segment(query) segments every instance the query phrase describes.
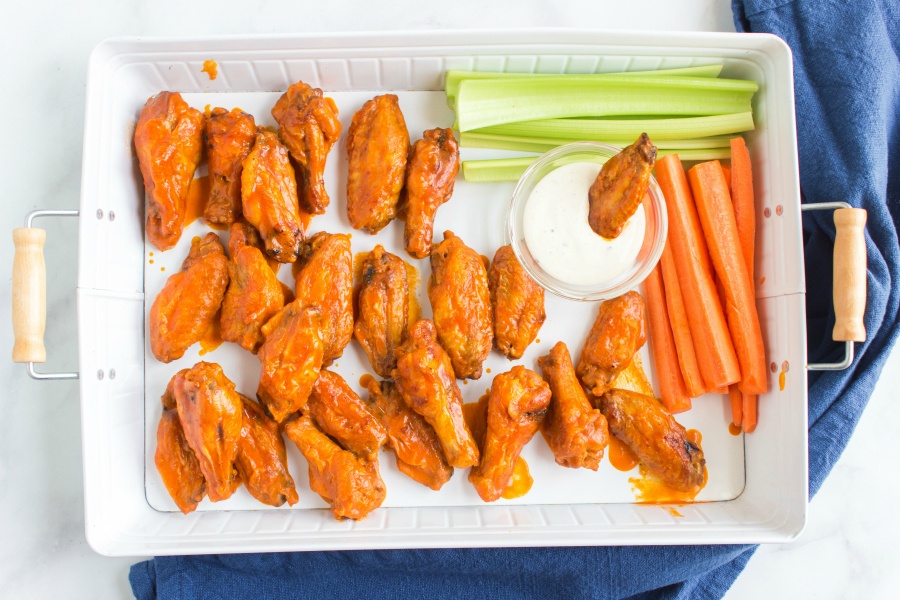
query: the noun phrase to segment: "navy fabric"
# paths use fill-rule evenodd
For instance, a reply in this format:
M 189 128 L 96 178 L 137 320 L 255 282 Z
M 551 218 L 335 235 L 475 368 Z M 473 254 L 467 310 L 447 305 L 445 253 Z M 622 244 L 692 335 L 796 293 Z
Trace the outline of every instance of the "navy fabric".
M 867 246 L 868 268 L 867 343 L 857 345 L 857 360 L 847 372 L 809 373 L 810 494 L 815 494 L 843 450 L 867 402 L 898 331 L 898 303 L 900 299 L 900 264 L 897 232 L 900 209 L 900 61 L 900 4 L 893 0 L 828 1 L 824 0 L 733 0 L 735 23 L 738 31 L 771 32 L 786 40 L 794 54 L 801 182 L 803 202 L 845 201 L 868 210 Z M 755 546 L 697 546 L 693 547 L 624 547 L 324 552 L 156 558 L 133 566 L 129 577 L 137 598 L 473 598 L 721 598 L 751 557 Z M 806 253 L 810 361 L 838 361 L 843 349 L 829 340 L 834 319 L 831 307 L 831 256 L 834 232 L 830 213 L 805 217 L 804 230 Z

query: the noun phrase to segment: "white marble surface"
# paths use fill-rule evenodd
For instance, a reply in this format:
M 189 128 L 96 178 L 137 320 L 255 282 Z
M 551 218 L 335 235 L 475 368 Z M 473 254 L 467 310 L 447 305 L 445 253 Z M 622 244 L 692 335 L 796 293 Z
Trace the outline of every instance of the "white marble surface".
M 25 214 L 35 208 L 74 208 L 78 206 L 86 66 L 90 50 L 104 38 L 123 35 L 158 36 L 422 29 L 479 28 L 574 27 L 589 28 L 712 31 L 733 31 L 729 0 L 658 0 L 635 2 L 568 0 L 564 2 L 458 0 L 452 3 L 393 2 L 379 7 L 360 0 L 333 0 L 329 3 L 273 0 L 251 9 L 252 3 L 221 0 L 211 9 L 185 2 L 99 1 L 88 3 L 39 1 L 3 4 L 4 26 L 0 39 L 1 111 L 5 144 L 0 145 L 0 233 L 0 345 L 0 356 L 10 357 L 12 344 L 9 291 L 12 256 L 11 229 L 22 225 Z M 91 551 L 84 537 L 78 394 L 75 382 L 34 382 L 26 376 L 23 366 L 0 360 L 0 380 L 5 388 L 0 405 L 0 596 L 15 598 L 130 598 L 126 572 L 136 558 L 104 558 Z M 900 419 L 900 352 L 895 352 L 846 453 L 810 507 L 809 527 L 793 545 L 762 547 L 728 594 L 729 598 L 782 597 L 889 597 L 899 586 L 896 498 L 900 497 L 900 480 L 882 465 L 892 458 L 894 426 Z M 41 223 L 49 230 L 46 256 L 48 267 L 47 371 L 77 369 L 74 311 L 76 225 L 74 221 Z

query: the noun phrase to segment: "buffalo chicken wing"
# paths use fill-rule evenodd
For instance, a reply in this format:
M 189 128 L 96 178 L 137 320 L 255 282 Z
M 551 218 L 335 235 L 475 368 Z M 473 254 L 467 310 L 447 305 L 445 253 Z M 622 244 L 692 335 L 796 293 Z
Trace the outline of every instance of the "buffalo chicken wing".
M 210 185 L 208 198 L 204 212 L 206 222 L 223 225 L 231 225 L 242 213 L 241 184 L 241 177 L 243 162 L 253 147 L 256 136 L 255 117 L 238 109 L 227 111 L 223 108 L 213 108 L 206 126 L 208 168 Z
M 395 350 L 406 340 L 408 325 L 409 299 L 409 287 L 406 266 L 402 259 L 385 251 L 381 245 L 377 245 L 366 257 L 362 266 L 362 283 L 358 297 L 358 315 L 354 329 L 354 336 L 365 352 L 374 371 L 381 377 L 389 378 L 391 372 L 396 365 Z
M 510 244 L 498 248 L 491 265 L 488 280 L 493 312 L 494 342 L 503 354 L 512 360 L 521 358 L 529 344 L 535 339 L 546 317 L 544 306 L 544 289 L 528 276 L 517 259 Z

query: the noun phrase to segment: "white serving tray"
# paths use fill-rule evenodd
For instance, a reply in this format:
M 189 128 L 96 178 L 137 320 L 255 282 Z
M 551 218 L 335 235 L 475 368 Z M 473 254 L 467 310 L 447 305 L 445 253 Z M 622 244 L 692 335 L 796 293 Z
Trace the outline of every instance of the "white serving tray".
M 785 44 L 771 35 L 624 33 L 568 31 L 480 32 L 429 33 L 179 40 L 111 40 L 98 46 L 91 58 L 86 111 L 78 289 L 86 520 L 87 539 L 99 553 L 114 555 L 422 547 L 764 542 L 789 540 L 801 531 L 806 517 L 807 469 L 804 283 L 790 52 Z M 441 90 L 443 73 L 449 68 L 530 72 L 597 72 L 685 66 L 725 60 L 724 76 L 751 78 L 761 83 L 753 104 L 758 129 L 747 137 L 755 162 L 758 203 L 758 301 L 771 364 L 770 393 L 760 398 L 760 425 L 752 436 L 732 437 L 727 430 L 731 410 L 719 395 L 700 398 L 678 421 L 702 431 L 710 481 L 695 503 L 678 507 L 677 514 L 660 506 L 635 504 L 628 473 L 619 473 L 605 461 L 599 472 L 558 468 L 539 435 L 523 452 L 536 482 L 526 497 L 487 505 L 480 501 L 461 470 L 439 493 L 426 489 L 397 472 L 391 454 L 382 454 L 381 466 L 389 494 L 383 506 L 361 522 L 336 522 L 324 503 L 308 489 L 305 462 L 289 443 L 289 460 L 302 502 L 275 510 L 254 501 L 244 489 L 224 503 L 203 502 L 197 512 L 185 517 L 174 508 L 152 464 L 160 396 L 175 371 L 203 359 L 219 362 L 244 393 L 255 393 L 259 367 L 255 358 L 230 343 L 200 358 L 196 345 L 180 360 L 164 366 L 150 355 L 145 337 L 145 314 L 167 276 L 178 269 L 193 236 L 207 231 L 201 221 L 189 227 L 177 248 L 162 254 L 143 242 L 143 189 L 131 146 L 134 123 L 146 98 L 164 89 L 181 91 L 192 106 L 238 106 L 254 114 L 261 125 L 273 123 L 268 111 L 280 92 L 299 78 L 323 89 L 338 101 L 345 132 L 354 111 L 376 93 L 397 92 L 413 139 L 427 128 L 452 124 Z M 435 239 L 448 228 L 489 258 L 501 243 L 511 184 L 466 184 L 460 176 L 453 200 L 438 213 Z M 562 338 L 576 358 L 596 312 L 596 305 L 569 302 L 547 295 L 547 320 L 536 343 L 517 364 L 535 368 L 535 359 Z M 342 144 L 331 153 L 325 181 L 333 202 L 326 215 L 313 219 L 310 231 L 350 231 L 344 211 L 345 149 Z M 393 223 L 376 236 L 353 231 L 353 252 L 367 252 L 378 242 L 402 257 L 402 224 Z M 354 341 L 335 368 L 360 392 L 359 377 L 370 369 Z M 477 400 L 494 375 L 510 368 L 511 363 L 494 351 L 485 365 L 492 373 L 460 387 L 467 401 Z M 431 315 L 423 285 L 430 271 L 428 261 L 411 261 L 419 269 L 422 316 Z M 207 58 L 217 61 L 219 77 L 211 81 L 200 69 Z M 784 389 L 779 389 L 779 372 L 788 366 Z M 289 267 L 280 276 L 290 283 Z

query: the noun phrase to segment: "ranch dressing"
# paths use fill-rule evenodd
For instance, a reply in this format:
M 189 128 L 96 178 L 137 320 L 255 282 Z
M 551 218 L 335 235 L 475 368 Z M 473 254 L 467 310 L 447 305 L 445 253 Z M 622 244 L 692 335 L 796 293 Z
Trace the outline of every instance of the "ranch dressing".
M 588 192 L 602 165 L 590 162 L 578 162 L 561 166 L 551 172 L 535 185 L 527 201 L 523 214 L 525 242 L 531 254 L 543 270 L 552 276 L 571 285 L 595 285 L 617 277 L 633 264 L 643 243 L 646 223 L 642 204 L 626 225 L 622 233 L 614 240 L 604 239 L 593 231 L 588 222 Z

